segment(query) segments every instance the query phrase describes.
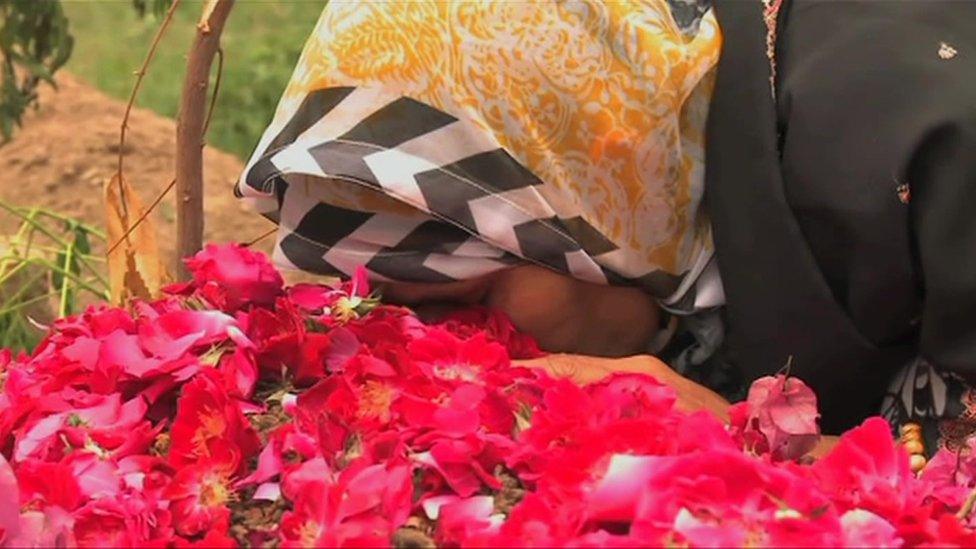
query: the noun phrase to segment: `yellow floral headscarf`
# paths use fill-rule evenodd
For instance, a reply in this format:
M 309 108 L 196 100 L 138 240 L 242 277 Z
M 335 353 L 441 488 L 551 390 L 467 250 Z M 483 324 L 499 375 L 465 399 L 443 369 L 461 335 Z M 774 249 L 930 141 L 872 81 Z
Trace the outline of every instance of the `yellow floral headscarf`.
M 701 209 L 703 182 L 703 134 L 713 67 L 719 54 L 720 34 L 709 12 L 689 34 L 676 25 L 666 1 L 334 1 L 328 4 L 306 46 L 273 120 L 237 188 L 241 195 L 263 202 L 262 209 L 282 225 L 277 255 L 280 262 L 313 271 L 347 271 L 355 263 L 364 264 L 377 278 L 437 281 L 476 276 L 518 261 L 531 261 L 595 282 L 641 284 L 664 301 L 675 302 L 711 258 L 711 236 Z

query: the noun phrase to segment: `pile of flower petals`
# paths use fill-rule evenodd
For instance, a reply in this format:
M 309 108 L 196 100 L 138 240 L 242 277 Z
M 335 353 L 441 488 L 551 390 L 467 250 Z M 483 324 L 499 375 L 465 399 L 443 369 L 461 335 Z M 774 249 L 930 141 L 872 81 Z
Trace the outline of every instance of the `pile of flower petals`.
M 938 455 L 920 478 L 911 473 L 907 455 L 894 443 L 888 424 L 876 418 L 849 432 L 827 457 L 814 463 L 804 457 L 818 438 L 815 397 L 800 380 L 778 376 L 757 381 L 747 401 L 733 406 L 731 426 L 708 415 L 677 412 L 673 391 L 645 375 L 621 374 L 585 387 L 512 364 L 511 359 L 539 356 L 538 348 L 497 313 L 477 309 L 456 315 L 437 325 L 424 325 L 407 309 L 385 306 L 372 297 L 363 273 L 338 286 L 299 285 L 288 289 L 265 257 L 238 246 L 211 246 L 188 262 L 194 280 L 169 289 L 169 298 L 124 309 L 98 307 L 57 322 L 32 356 L 0 355 L 0 546 L 346 546 L 614 546 L 895 546 L 976 544 L 967 515 L 976 483 L 976 462 L 971 451 Z

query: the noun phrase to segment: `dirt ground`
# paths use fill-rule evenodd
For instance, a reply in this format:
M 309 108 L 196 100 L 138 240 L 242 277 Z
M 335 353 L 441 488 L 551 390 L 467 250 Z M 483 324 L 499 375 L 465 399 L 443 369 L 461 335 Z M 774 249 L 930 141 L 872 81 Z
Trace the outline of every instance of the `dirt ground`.
M 40 206 L 104 228 L 103 182 L 114 174 L 117 165 L 119 132 L 125 104 L 107 96 L 71 75 L 60 73 L 58 91 L 45 87 L 41 94 L 39 109 L 29 114 L 12 141 L 0 147 L 0 200 L 20 206 Z M 176 125 L 174 121 L 136 107 L 130 116 L 125 148 L 125 175 L 147 205 L 173 177 Z M 234 156 L 209 147 L 204 152 L 206 240 L 216 242 L 252 240 L 272 228 L 269 222 L 240 206 L 232 194 L 232 188 L 244 165 Z M 171 253 L 175 232 L 174 200 L 169 196 L 154 213 L 165 254 Z M 9 214 L 0 213 L 0 235 L 12 232 L 18 224 Z M 268 237 L 257 247 L 269 251 L 273 242 Z M 233 108 L 227 104 L 217 108 Z

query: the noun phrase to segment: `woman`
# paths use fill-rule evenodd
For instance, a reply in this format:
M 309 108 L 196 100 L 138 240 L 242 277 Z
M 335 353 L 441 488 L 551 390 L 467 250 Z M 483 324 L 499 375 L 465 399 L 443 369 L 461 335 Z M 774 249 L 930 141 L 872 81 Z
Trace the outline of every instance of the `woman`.
M 330 2 L 311 37 L 276 113 L 236 190 L 281 226 L 275 255 L 281 265 L 321 274 L 350 274 L 360 264 L 385 286 L 385 298 L 430 309 L 437 302 L 480 302 L 507 311 L 520 328 L 534 335 L 547 351 L 602 356 L 626 356 L 660 350 L 674 330 L 673 315 L 693 315 L 702 330 L 677 361 L 687 364 L 699 362 L 717 347 L 721 330 L 712 309 L 721 299 L 708 224 L 701 212 L 704 128 L 713 68 L 721 41 L 713 18 L 689 1 L 473 2 L 435 0 L 416 2 Z M 636 368 L 687 383 L 662 364 L 646 357 L 613 368 Z M 726 402 L 703 388 L 690 407 L 705 399 L 721 412 Z
M 976 369 L 976 2 L 892 2 L 808 0 L 757 2 L 718 0 L 714 7 L 725 38 L 708 128 L 707 196 L 727 298 L 728 332 L 722 358 L 749 378 L 771 372 L 792 355 L 792 372 L 814 387 L 820 400 L 823 425 L 828 432 L 844 429 L 881 410 L 893 424 L 922 423 L 930 452 L 939 440 L 959 440 L 973 431 L 976 399 L 968 384 Z
M 242 195 L 267 199 L 266 211 L 283 226 L 277 254 L 287 264 L 318 272 L 346 272 L 360 262 L 389 284 L 388 296 L 406 303 L 483 302 L 505 309 L 549 351 L 604 356 L 661 353 L 686 377 L 721 390 L 778 370 L 792 357 L 793 371 L 819 393 L 825 432 L 838 432 L 881 410 L 885 387 L 894 386 L 883 410 L 893 423 L 925 422 L 931 450 L 940 425 L 965 432 L 973 398 L 960 376 L 973 368 L 976 319 L 973 208 L 972 156 L 963 153 L 972 141 L 974 4 L 890 2 L 792 2 L 729 0 L 715 6 L 725 39 L 708 131 L 708 192 L 728 300 L 727 308 L 700 205 L 702 123 L 719 39 L 710 14 L 696 26 L 696 4 L 622 3 L 378 4 L 329 7 L 306 51 L 291 86 L 240 187 Z M 568 354 L 548 359 L 550 367 L 592 377 L 611 369 L 647 371 L 677 387 L 683 407 L 725 414 L 725 400 L 644 354 L 617 361 Z M 672 14 L 689 14 L 691 23 L 679 30 Z M 674 334 L 673 314 L 680 315 L 686 334 Z

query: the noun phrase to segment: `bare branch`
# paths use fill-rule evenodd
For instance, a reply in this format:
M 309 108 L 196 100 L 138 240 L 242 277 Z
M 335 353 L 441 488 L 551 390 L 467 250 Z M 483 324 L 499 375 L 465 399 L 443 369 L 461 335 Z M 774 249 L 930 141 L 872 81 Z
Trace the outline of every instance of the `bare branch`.
M 180 0 L 174 0 L 167 11 L 161 24 L 154 37 L 153 41 L 140 69 L 136 73 L 137 77 L 128 101 L 122 121 L 120 131 L 117 175 L 120 183 L 123 175 L 124 148 L 128 119 L 144 78 L 147 73 L 149 65 L 153 59 L 163 36 L 171 21 L 176 9 L 180 3 Z M 127 201 L 121 184 L 119 190 L 122 205 L 125 210 L 124 215 L 128 217 Z

